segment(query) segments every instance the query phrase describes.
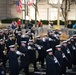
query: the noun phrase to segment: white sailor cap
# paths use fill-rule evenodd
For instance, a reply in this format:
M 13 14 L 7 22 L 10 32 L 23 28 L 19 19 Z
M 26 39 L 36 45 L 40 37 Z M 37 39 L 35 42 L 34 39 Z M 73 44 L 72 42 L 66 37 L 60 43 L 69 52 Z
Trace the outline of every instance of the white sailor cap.
M 8 36 L 10 37 L 14 36 L 12 35 L 12 34 Z
M 53 51 L 51 47 L 50 49 L 47 49 L 46 52 L 52 52 Z
M 47 36 L 47 34 L 44 34 L 44 36 Z
M 59 48 L 61 47 L 61 45 L 57 45 L 54 47 Z
M 76 33 L 75 35 L 72 36 L 75 37 L 76 37 Z
M 67 39 L 67 42 L 70 42 L 70 39 Z
M 56 33 L 55 35 L 54 33 L 54 37 L 57 37 Z
M 26 43 L 24 44 L 28 43 L 25 41 L 21 41 L 21 43 Z
M 33 40 L 29 40 L 29 42 L 33 42 Z
M 67 42 L 67 41 L 63 41 L 62 44 L 68 43 Z
M 32 32 L 30 31 L 26 32 L 28 33 Z
M 30 34 L 28 33 L 28 32 L 24 34 L 26 35 Z
M 74 38 L 72 37 L 71 36 L 70 41 L 74 41 Z
M 36 38 L 40 38 L 39 34 L 37 37 L 36 35 Z
M 2 33 L 3 32 L 0 28 L 0 33 Z
M 18 33 L 21 33 L 21 31 L 18 31 Z
M 72 37 L 69 38 L 70 40 L 74 38 Z
M 10 45 L 9 48 L 14 48 L 16 46 L 14 45 Z
M 0 42 L 4 41 L 2 40 L 4 39 L 0 39 Z
M 20 36 L 23 38 L 25 38 L 25 35 Z

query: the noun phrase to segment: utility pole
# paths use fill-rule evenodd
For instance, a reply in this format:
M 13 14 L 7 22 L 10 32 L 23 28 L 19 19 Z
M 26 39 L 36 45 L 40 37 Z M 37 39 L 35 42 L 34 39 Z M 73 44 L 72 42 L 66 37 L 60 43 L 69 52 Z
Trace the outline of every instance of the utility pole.
M 35 28 L 37 25 L 37 0 L 35 0 Z

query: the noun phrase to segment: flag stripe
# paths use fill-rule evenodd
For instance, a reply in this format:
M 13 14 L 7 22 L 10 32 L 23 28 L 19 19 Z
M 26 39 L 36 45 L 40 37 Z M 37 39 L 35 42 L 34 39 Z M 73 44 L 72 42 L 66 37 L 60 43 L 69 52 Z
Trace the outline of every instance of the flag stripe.
M 20 6 L 22 9 L 22 0 L 20 0 Z
M 18 13 L 21 13 L 22 11 L 22 0 L 20 0 L 16 2 L 16 9 Z

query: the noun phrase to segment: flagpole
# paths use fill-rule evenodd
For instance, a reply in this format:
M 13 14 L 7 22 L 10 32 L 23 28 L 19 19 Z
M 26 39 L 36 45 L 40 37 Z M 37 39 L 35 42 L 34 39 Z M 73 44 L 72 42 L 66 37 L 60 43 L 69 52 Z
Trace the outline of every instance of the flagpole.
M 27 18 L 26 18 L 28 14 L 28 0 L 26 0 L 25 7 L 25 20 L 27 20 Z
M 60 26 L 60 0 L 58 0 L 58 20 L 57 25 Z
M 23 0 L 22 3 L 22 27 L 23 29 L 23 25 L 24 15 L 24 7 L 25 1 Z

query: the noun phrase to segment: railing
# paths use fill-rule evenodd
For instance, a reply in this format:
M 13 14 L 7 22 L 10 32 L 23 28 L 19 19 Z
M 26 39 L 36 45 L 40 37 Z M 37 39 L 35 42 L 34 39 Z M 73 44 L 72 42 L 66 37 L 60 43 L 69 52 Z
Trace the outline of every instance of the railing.
M 65 29 L 61 29 L 62 33 L 60 37 L 61 40 L 66 40 L 70 37 L 71 37 L 76 34 L 76 29 L 72 29 L 64 28 Z

